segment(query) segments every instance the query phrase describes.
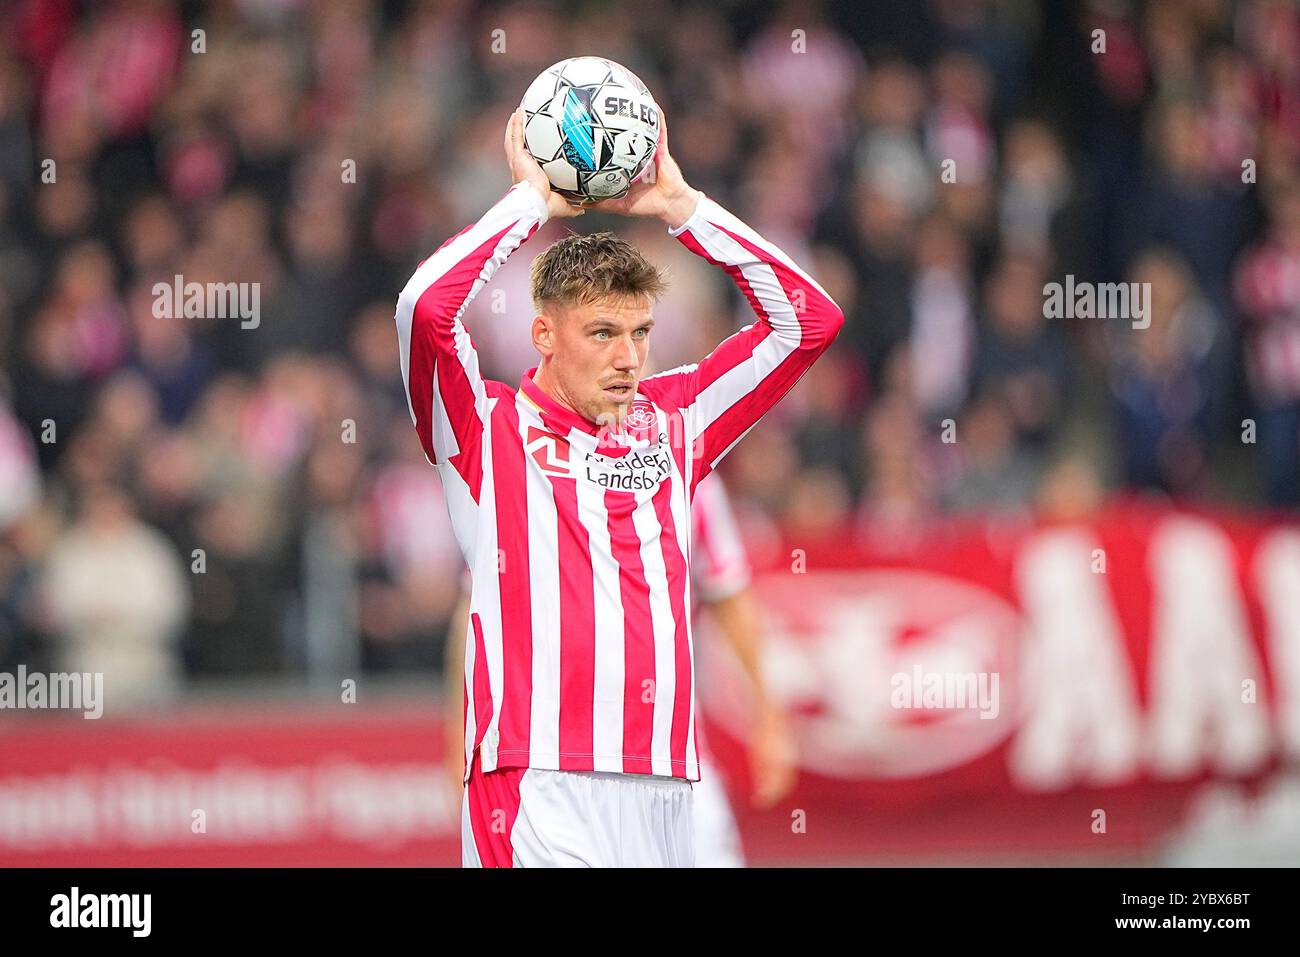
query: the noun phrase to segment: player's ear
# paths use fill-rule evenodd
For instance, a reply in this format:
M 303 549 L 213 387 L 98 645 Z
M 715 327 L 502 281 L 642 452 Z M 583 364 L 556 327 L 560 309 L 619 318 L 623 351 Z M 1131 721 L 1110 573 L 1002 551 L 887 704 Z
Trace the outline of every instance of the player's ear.
M 539 313 L 534 319 L 531 327 L 532 341 L 538 352 L 544 356 L 548 357 L 553 353 L 555 345 L 554 331 L 555 321 L 552 317 Z

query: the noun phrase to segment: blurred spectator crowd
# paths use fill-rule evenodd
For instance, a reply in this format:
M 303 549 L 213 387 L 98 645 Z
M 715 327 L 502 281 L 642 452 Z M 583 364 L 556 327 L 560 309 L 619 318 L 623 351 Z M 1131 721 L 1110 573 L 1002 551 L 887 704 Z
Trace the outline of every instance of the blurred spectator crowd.
M 196 680 L 265 675 L 337 682 L 339 674 L 435 668 L 459 586 L 460 554 L 449 532 L 439 481 L 415 442 L 399 377 L 392 307 L 416 263 L 505 191 L 501 129 L 530 79 L 559 58 L 593 52 L 629 65 L 660 99 L 685 176 L 803 262 L 843 307 L 849 322 L 832 352 L 732 454 L 723 471 L 754 541 L 850 533 L 898 547 L 955 513 L 1080 516 L 1116 493 L 1286 510 L 1300 504 L 1300 9 L 1293 0 L 1102 0 L 1057 4 L 956 0 L 898 3 L 639 0 L 632 4 L 220 0 L 213 2 L 15 0 L 0 15 L 0 665 L 115 671 L 118 700 L 165 702 Z M 696 359 L 751 316 L 729 282 L 650 224 L 591 215 L 575 228 L 615 228 L 668 268 L 674 285 L 658 308 L 652 359 L 659 369 Z M 504 268 L 467 315 L 487 375 L 513 383 L 532 364 L 527 260 L 565 228 L 553 222 Z M 1078 281 L 1151 283 L 1150 328 L 1115 319 L 1047 319 L 1044 284 Z M 258 282 L 261 320 L 157 317 L 153 283 Z

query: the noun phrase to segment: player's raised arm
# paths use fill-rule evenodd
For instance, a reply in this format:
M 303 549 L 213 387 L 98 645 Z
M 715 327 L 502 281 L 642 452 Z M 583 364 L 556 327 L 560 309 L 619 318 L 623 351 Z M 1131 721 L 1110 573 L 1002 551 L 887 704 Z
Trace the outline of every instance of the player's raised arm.
M 601 209 L 632 215 L 652 215 L 669 224 L 669 231 L 693 252 L 725 270 L 747 298 L 758 319 L 724 341 L 701 362 L 662 373 L 642 381 L 643 390 L 665 406 L 680 408 L 695 443 L 699 464 L 692 479 L 695 486 L 731 448 L 792 387 L 836 338 L 845 317 L 824 289 L 785 254 L 720 205 L 687 185 L 668 149 L 666 118 L 662 119 L 654 183 L 638 183 L 624 199 L 599 203 Z
M 519 113 L 515 113 L 506 126 L 505 149 L 514 185 L 481 219 L 446 242 L 419 266 L 400 295 L 396 313 L 401 366 L 410 412 L 428 460 L 436 465 L 453 464 L 477 499 L 481 437 L 487 400 L 475 350 L 462 319 L 467 306 L 514 250 L 550 217 L 582 214 L 551 190 L 543 172 L 523 148 Z
M 694 213 L 681 227 L 669 231 L 690 250 L 725 270 L 752 306 L 758 320 L 726 339 L 698 364 L 663 374 L 664 390 L 676 393 L 699 447 L 700 466 L 694 478 L 697 484 L 750 428 L 788 392 L 830 345 L 845 322 L 842 312 L 821 286 L 780 250 L 711 199 L 702 195 Z

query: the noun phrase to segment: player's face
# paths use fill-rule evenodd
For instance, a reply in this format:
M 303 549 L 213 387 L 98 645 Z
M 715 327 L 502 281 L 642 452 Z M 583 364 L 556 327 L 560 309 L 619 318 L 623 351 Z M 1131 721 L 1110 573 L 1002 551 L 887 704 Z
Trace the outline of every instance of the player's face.
M 647 297 L 619 297 L 557 309 L 550 326 L 548 365 L 550 369 L 550 381 L 565 402 L 593 422 L 619 422 L 626 413 L 633 399 L 647 359 L 650 331 L 653 325 L 651 300 Z

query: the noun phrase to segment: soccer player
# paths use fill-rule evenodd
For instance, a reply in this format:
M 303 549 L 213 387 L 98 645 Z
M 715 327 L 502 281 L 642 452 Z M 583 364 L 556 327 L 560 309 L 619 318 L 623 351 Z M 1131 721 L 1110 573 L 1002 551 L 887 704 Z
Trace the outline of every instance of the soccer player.
M 786 795 L 794 784 L 794 748 L 783 709 L 768 691 L 761 667 L 761 635 L 757 601 L 751 586 L 752 573 L 721 476 L 713 475 L 698 485 L 691 511 L 693 530 L 691 576 L 698 605 L 706 608 L 750 681 L 754 711 L 748 744 L 752 782 L 751 800 L 758 807 L 769 807 Z M 743 867 L 745 862 L 739 833 L 720 775 L 714 772 L 706 746 L 700 741 L 701 774 L 692 796 L 697 867 Z M 446 762 L 452 793 L 464 792 L 464 698 L 459 694 L 447 694 L 445 715 L 448 738 Z M 463 667 L 466 635 L 469 627 L 469 580 L 449 627 L 446 655 L 448 681 Z
M 693 507 L 693 548 L 692 579 L 699 606 L 705 608 L 750 682 L 753 718 L 748 731 L 748 750 L 752 789 L 750 799 L 755 806 L 770 807 L 790 792 L 795 777 L 794 750 L 784 711 L 769 691 L 761 669 L 761 631 L 758 602 L 751 585 L 751 570 L 721 476 L 714 475 L 699 485 Z M 743 849 L 724 786 L 709 757 L 709 750 L 700 742 L 701 775 L 693 794 L 697 867 L 744 867 Z
M 483 379 L 462 314 L 501 264 L 549 217 L 582 214 L 557 193 L 523 145 L 521 112 L 507 123 L 505 147 L 514 184 L 494 206 L 420 265 L 400 295 L 396 314 L 402 371 L 412 417 L 425 452 L 443 478 L 451 521 L 471 576 L 470 633 L 465 655 L 465 741 L 467 784 L 462 811 L 462 861 L 469 866 L 693 866 L 694 857 L 690 782 L 699 780 L 690 620 L 691 502 L 698 484 L 832 343 L 844 315 L 820 286 L 772 244 L 685 182 L 671 155 L 662 119 L 654 179 L 597 208 L 659 219 L 692 251 L 725 270 L 750 301 L 757 318 L 699 362 L 642 379 L 661 276 L 633 247 L 609 233 L 565 237 L 531 264 L 535 316 L 530 333 L 541 360 L 515 387 Z

